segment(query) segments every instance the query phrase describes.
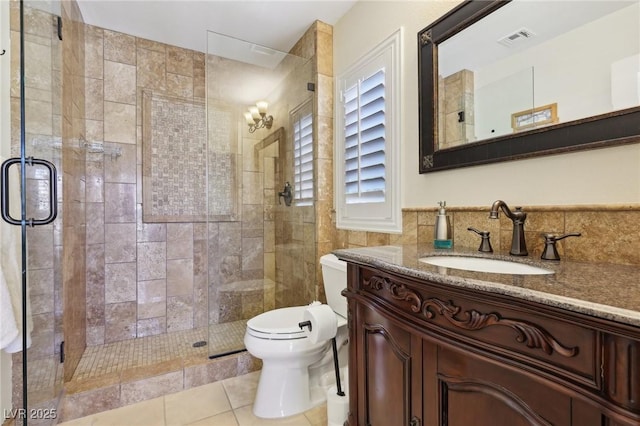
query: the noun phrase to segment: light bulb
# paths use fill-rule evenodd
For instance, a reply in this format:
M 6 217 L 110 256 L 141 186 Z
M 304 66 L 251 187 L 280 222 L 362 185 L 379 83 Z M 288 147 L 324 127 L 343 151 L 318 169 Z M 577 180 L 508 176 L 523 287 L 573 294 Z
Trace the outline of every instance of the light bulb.
M 255 106 L 251 106 L 253 107 L 249 107 L 249 112 L 254 120 L 257 121 L 261 118 L 261 116 L 257 107 Z
M 259 112 L 262 116 L 266 115 L 268 104 L 266 101 L 258 101 L 256 104 L 257 108 Z

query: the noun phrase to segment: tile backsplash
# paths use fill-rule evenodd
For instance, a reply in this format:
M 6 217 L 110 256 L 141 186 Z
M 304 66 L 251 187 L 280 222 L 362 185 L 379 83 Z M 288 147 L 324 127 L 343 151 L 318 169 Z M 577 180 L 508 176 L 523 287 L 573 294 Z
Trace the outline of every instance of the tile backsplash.
M 611 263 L 640 266 L 640 204 L 623 205 L 533 206 L 523 206 L 523 210 L 528 214 L 524 227 L 529 256 L 539 258 L 544 247 L 543 233 L 561 234 L 580 232 L 581 237 L 571 237 L 556 242 L 561 259 L 574 261 Z M 396 244 L 431 244 L 433 240 L 434 226 L 437 208 L 411 208 L 403 209 L 403 234 L 390 234 L 356 231 L 336 230 L 336 247 L 341 248 Z M 481 239 L 466 228 L 474 227 L 480 230 L 490 231 L 491 241 L 494 251 L 509 252 L 512 235 L 512 222 L 501 213 L 499 220 L 493 220 L 488 217 L 490 206 L 481 207 L 447 207 L 452 222 L 454 238 L 454 248 L 478 249 Z

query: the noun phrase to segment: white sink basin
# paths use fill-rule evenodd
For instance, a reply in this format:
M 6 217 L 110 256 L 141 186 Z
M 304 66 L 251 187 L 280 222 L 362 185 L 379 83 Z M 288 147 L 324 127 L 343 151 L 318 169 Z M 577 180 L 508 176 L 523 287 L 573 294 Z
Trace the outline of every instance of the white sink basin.
M 471 271 L 497 273 L 502 274 L 535 275 L 553 274 L 554 271 L 530 265 L 514 262 L 495 259 L 481 258 L 461 256 L 432 256 L 419 259 L 422 262 L 437 266 Z

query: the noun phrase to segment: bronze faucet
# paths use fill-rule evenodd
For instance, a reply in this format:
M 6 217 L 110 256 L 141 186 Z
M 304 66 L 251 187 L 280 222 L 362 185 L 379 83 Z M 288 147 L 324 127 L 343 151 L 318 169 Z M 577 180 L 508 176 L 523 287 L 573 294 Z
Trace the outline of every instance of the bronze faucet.
M 489 216 L 490 219 L 498 219 L 499 209 L 501 208 L 506 216 L 513 222 L 513 229 L 512 242 L 510 254 L 516 256 L 527 256 L 528 252 L 526 246 L 524 230 L 524 223 L 528 214 L 524 213 L 521 207 L 515 207 L 515 211 L 512 212 L 508 207 L 505 202 L 501 200 L 498 200 L 493 203 Z
M 467 230 L 472 231 L 481 236 L 481 243 L 479 247 L 478 251 L 483 252 L 492 253 L 493 251 L 490 241 L 490 232 L 488 231 L 481 231 L 477 229 L 472 227 L 468 227 Z
M 572 236 L 576 236 L 577 237 L 581 236 L 581 233 L 570 233 L 560 236 L 546 233 L 542 235 L 545 239 L 545 247 L 541 255 L 541 259 L 546 260 L 554 260 L 559 261 L 560 257 L 556 247 L 556 241 Z

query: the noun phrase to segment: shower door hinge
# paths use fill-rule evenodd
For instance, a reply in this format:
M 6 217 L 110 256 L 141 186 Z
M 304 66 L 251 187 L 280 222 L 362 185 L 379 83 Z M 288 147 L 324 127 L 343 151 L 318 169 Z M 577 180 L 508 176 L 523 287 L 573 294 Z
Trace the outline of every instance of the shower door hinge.
M 307 90 L 313 92 L 315 92 L 315 83 L 309 82 L 307 84 Z
M 62 31 L 62 25 L 63 27 L 62 18 L 59 16 L 57 16 L 57 35 L 59 40 L 61 41 L 63 40 Z
M 60 344 L 60 363 L 63 363 L 65 359 L 64 344 L 66 342 L 62 341 Z

